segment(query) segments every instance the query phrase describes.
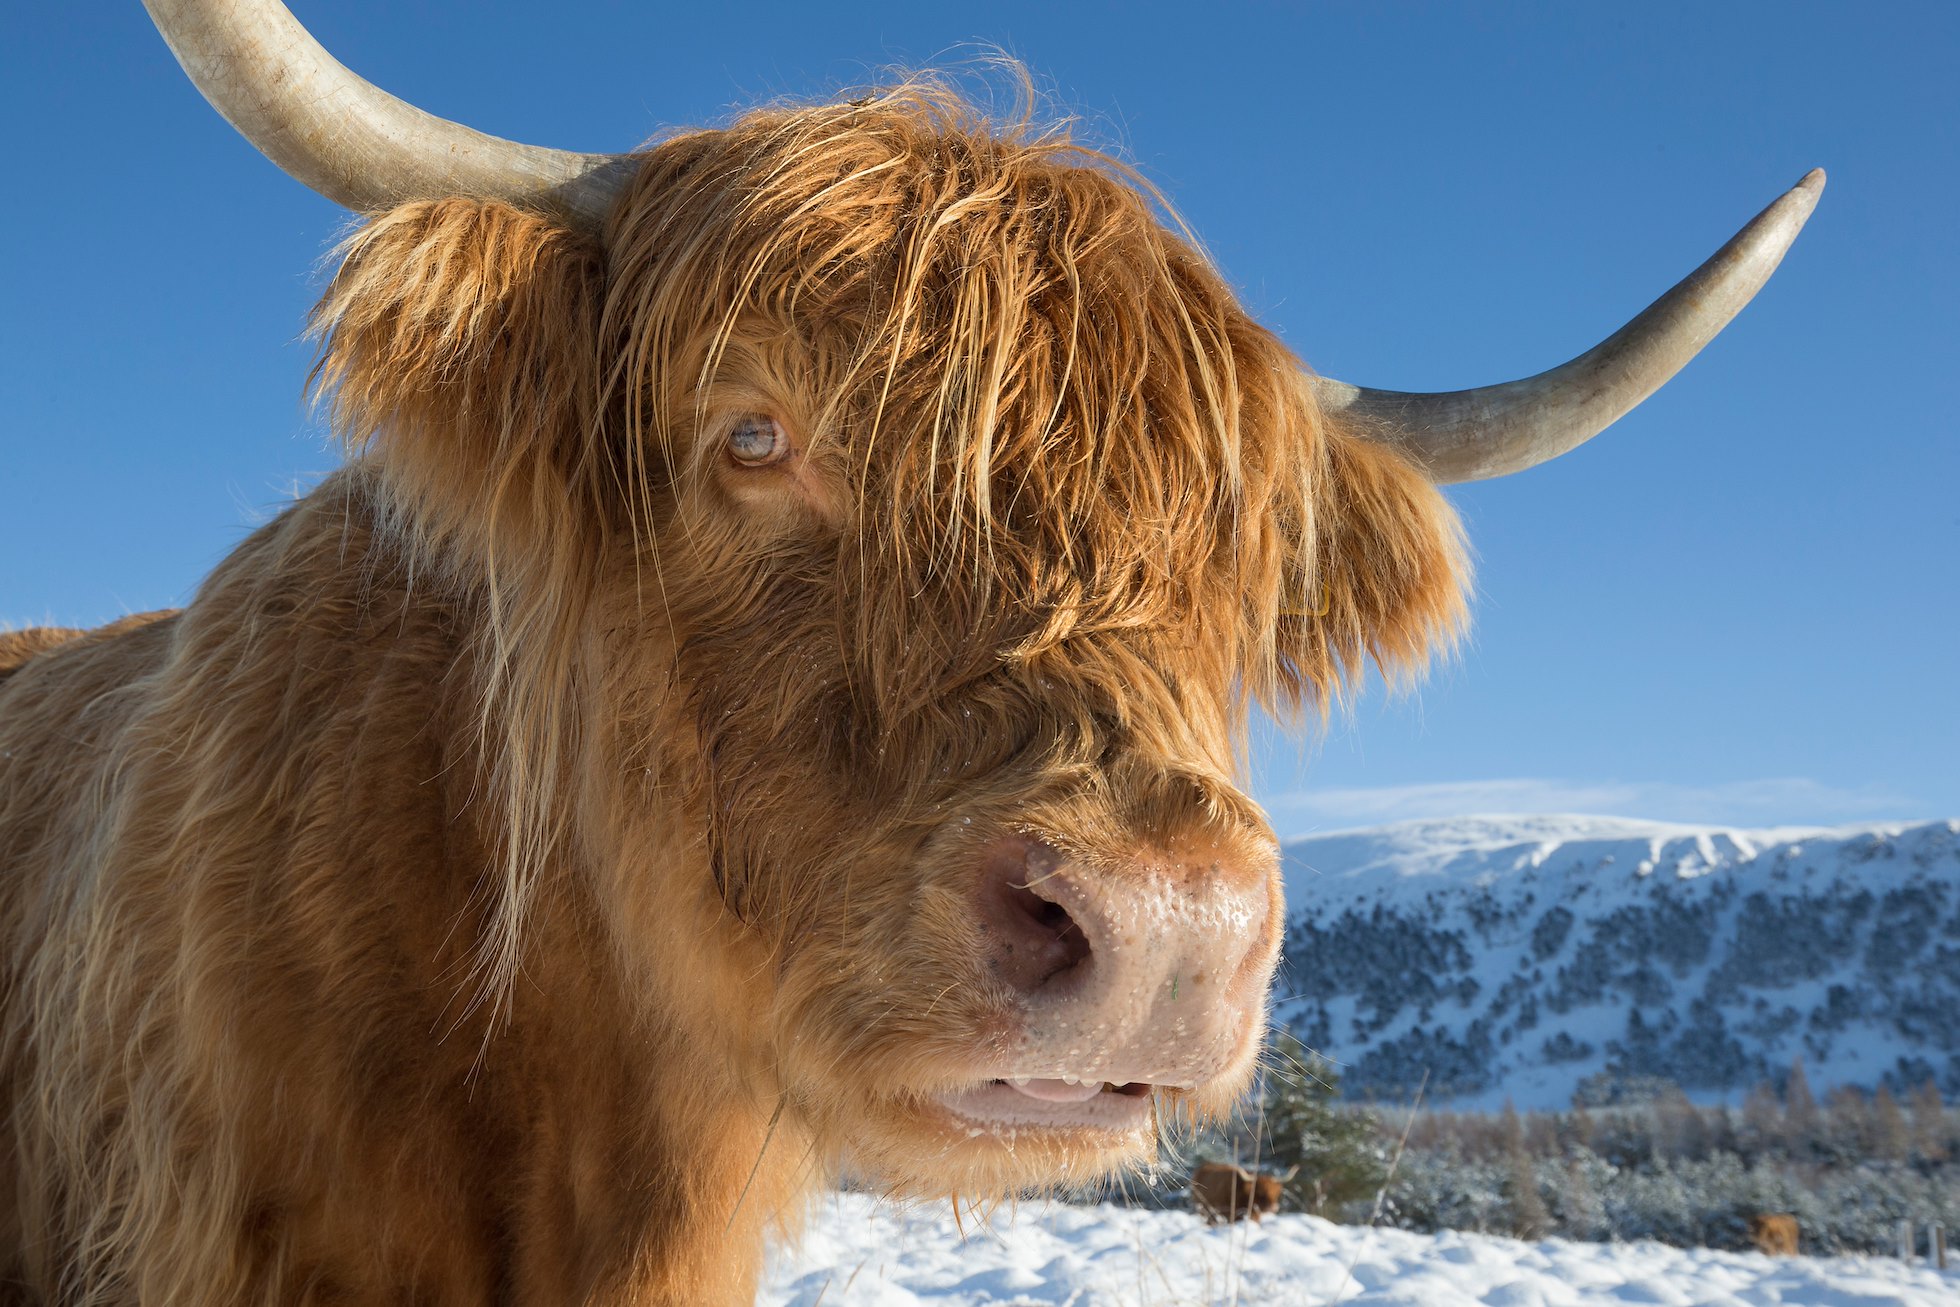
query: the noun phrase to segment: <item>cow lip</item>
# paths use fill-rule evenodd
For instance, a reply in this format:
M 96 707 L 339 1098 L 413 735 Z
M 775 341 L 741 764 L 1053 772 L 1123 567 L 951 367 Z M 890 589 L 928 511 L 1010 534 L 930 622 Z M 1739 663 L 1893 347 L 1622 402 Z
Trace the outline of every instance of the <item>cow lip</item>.
M 1037 1083 L 1044 1088 L 1064 1086 L 1066 1081 L 1026 1078 L 1027 1084 L 1017 1085 L 1009 1078 L 991 1080 L 939 1095 L 936 1102 L 972 1135 L 1011 1133 L 1033 1130 L 1086 1131 L 1127 1136 L 1147 1128 L 1152 1116 L 1151 1086 L 1138 1081 L 1114 1085 L 1101 1081 L 1070 1087 L 1071 1097 L 1045 1097 L 1028 1089 Z

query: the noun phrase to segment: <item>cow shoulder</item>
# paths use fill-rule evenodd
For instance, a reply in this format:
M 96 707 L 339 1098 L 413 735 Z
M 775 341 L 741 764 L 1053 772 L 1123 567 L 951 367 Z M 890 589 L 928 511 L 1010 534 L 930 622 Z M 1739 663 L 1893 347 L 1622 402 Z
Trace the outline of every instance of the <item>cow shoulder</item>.
M 91 630 L 60 627 L 31 627 L 13 631 L 0 632 L 0 682 L 4 682 L 40 655 L 71 645 L 77 649 L 100 644 L 174 615 L 175 610 L 162 610 L 132 615 Z
M 84 632 L 68 628 L 43 627 L 0 633 L 0 680 L 4 680 L 38 654 L 73 640 Z

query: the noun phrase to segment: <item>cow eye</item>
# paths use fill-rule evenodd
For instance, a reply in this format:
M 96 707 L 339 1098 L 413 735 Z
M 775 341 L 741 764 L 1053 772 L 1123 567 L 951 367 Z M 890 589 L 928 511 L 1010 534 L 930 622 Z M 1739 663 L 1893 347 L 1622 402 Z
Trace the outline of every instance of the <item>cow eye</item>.
M 727 446 L 730 456 L 739 464 L 749 467 L 765 466 L 783 460 L 790 451 L 789 437 L 782 424 L 774 418 L 752 413 L 741 418 L 727 436 Z

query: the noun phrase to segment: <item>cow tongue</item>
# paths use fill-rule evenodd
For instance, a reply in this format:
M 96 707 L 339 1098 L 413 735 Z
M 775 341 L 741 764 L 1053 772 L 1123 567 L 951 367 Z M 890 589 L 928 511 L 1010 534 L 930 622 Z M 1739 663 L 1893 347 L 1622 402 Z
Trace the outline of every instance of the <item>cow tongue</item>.
M 1102 1082 L 1073 1082 L 1061 1079 L 1027 1078 L 1010 1078 L 1004 1082 L 1022 1094 L 1041 1101 L 1064 1103 L 1082 1102 L 1096 1097 L 1102 1090 Z

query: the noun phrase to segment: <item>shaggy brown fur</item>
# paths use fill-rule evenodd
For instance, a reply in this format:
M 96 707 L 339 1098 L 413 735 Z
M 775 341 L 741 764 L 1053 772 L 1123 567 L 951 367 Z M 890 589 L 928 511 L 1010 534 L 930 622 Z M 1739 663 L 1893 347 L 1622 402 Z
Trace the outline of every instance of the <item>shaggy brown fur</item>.
M 1115 864 L 1139 842 L 1203 841 L 1257 865 L 1271 834 L 1236 780 L 1249 705 L 1324 707 L 1366 660 L 1410 670 L 1459 627 L 1465 566 L 1445 501 L 1398 456 L 1326 427 L 1293 360 L 1115 163 L 1059 138 L 986 123 L 947 92 L 916 84 L 867 102 L 763 111 L 653 148 L 599 249 L 536 216 L 464 199 L 402 206 L 358 230 L 319 309 L 320 382 L 355 453 L 348 466 L 233 553 L 181 613 L 0 645 L 0 1127 L 0 1301 L 51 1303 L 737 1303 L 751 1295 L 761 1238 L 844 1165 L 906 1193 L 990 1195 L 1135 1163 L 1128 1152 L 950 1133 L 924 1105 L 960 1081 L 1013 1004 L 984 971 L 964 888 L 975 849 L 1003 831 L 1036 831 L 1085 861 Z M 776 418 L 796 447 L 782 467 L 741 467 L 724 452 L 732 424 L 752 412 Z M 1251 1050 L 1226 1075 L 1159 1108 L 1215 1112 L 1244 1088 Z
M 1799 1256 L 1800 1231 L 1796 1216 L 1789 1214 L 1759 1214 L 1750 1217 L 1749 1223 L 1751 1239 L 1760 1252 L 1768 1256 Z
M 1281 1181 L 1276 1177 L 1225 1163 L 1203 1163 L 1194 1170 L 1190 1181 L 1189 1192 L 1193 1210 L 1205 1218 L 1206 1226 L 1249 1219 L 1256 1223 L 1278 1212 L 1283 1192 Z

